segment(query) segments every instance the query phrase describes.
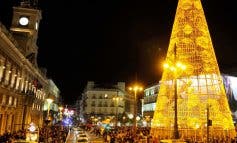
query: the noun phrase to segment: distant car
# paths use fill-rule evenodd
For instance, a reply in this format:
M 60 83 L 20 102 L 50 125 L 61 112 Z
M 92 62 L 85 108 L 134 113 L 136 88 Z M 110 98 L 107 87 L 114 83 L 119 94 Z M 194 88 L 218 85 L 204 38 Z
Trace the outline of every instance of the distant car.
M 81 139 L 88 139 L 87 135 L 85 134 L 78 134 L 77 136 L 78 140 Z
M 73 131 L 77 134 L 85 134 L 85 131 Z
M 89 140 L 84 138 L 80 139 L 79 140 L 78 138 L 77 143 L 89 143 Z
M 12 143 L 30 143 L 30 141 L 22 140 L 16 140 Z
M 82 131 L 82 129 L 78 127 L 73 127 L 72 129 L 75 131 Z
M 168 140 L 160 140 L 160 143 L 187 143 L 187 142 L 180 140 L 166 139 Z
M 19 140 L 15 141 L 12 143 L 31 143 L 29 141 Z
M 82 129 L 78 127 L 74 127 L 73 130 L 76 134 L 85 134 L 85 131 Z

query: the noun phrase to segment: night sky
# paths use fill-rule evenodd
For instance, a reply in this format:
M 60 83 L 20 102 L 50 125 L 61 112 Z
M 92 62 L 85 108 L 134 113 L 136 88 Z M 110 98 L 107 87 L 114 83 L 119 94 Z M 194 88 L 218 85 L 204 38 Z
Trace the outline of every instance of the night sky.
M 68 0 L 39 0 L 39 8 L 42 10 L 43 18 L 40 24 L 38 44 L 39 48 L 38 55 L 38 66 L 47 68 L 47 76 L 53 79 L 60 90 L 65 104 L 72 104 L 80 95 L 85 86 L 86 82 L 90 80 L 109 83 L 123 81 L 128 85 L 136 81 L 140 82 L 145 86 L 156 83 L 160 80 L 162 69 L 161 64 L 165 57 L 171 32 L 177 4 L 177 0 L 145 0 L 141 1 L 129 0 Z M 221 72 L 232 67 L 237 67 L 236 49 L 237 21 L 236 7 L 233 0 L 224 1 L 218 0 L 202 0 L 203 5 L 216 54 L 218 62 Z M 9 28 L 12 16 L 12 6 L 19 6 L 19 0 L 0 0 L 0 21 Z

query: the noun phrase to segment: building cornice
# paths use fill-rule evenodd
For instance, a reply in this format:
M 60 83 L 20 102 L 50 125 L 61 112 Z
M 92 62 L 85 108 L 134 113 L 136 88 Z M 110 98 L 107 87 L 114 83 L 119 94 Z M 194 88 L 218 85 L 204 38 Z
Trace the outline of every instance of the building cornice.
M 8 48 L 2 48 L 3 53 L 4 52 L 16 62 L 16 63 L 25 68 L 29 71 L 35 76 L 39 78 L 43 83 L 47 84 L 48 82 L 46 77 L 45 77 L 40 73 L 38 68 L 33 67 L 33 66 L 22 54 L 12 42 L 9 38 L 3 30 L 2 32 L 2 28 L 5 28 L 1 26 L 3 25 L 1 25 L 0 30 L 0 36 L 7 45 L 9 45 Z

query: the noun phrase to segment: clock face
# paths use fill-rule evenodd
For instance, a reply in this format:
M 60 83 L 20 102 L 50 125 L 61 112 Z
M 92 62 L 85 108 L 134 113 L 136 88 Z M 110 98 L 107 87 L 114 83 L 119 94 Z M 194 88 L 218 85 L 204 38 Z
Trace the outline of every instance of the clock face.
M 28 25 L 29 21 L 30 20 L 26 17 L 21 17 L 19 20 L 20 25 L 24 26 Z

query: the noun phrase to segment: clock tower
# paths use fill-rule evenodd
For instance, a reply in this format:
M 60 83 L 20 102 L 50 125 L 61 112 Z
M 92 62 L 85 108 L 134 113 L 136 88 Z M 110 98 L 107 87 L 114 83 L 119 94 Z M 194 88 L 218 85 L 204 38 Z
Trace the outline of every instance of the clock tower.
M 36 2 L 37 1 L 25 0 L 21 2 L 20 6 L 16 7 L 13 7 L 13 17 L 11 26 L 10 30 L 14 38 L 17 42 L 19 46 L 17 46 L 22 53 L 33 65 L 37 67 L 37 59 L 38 47 L 36 43 L 37 41 L 38 35 L 39 23 L 41 19 L 41 11 L 36 8 Z

